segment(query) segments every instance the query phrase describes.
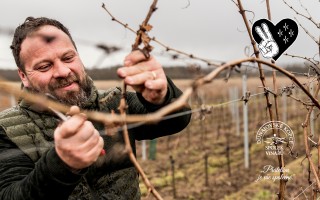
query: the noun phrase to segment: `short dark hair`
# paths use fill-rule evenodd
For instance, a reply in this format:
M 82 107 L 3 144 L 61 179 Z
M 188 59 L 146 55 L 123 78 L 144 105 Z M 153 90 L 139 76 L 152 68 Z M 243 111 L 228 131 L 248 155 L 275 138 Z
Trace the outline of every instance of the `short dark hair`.
M 24 72 L 25 72 L 25 67 L 23 62 L 21 61 L 20 56 L 21 46 L 22 42 L 26 39 L 26 37 L 38 30 L 43 26 L 48 25 L 54 26 L 62 31 L 66 34 L 67 34 L 75 48 L 76 49 L 77 49 L 75 44 L 69 31 L 63 24 L 56 20 L 44 17 L 35 18 L 33 17 L 27 17 L 24 22 L 24 23 L 18 26 L 15 31 L 11 46 L 10 47 L 12 51 L 17 67 Z

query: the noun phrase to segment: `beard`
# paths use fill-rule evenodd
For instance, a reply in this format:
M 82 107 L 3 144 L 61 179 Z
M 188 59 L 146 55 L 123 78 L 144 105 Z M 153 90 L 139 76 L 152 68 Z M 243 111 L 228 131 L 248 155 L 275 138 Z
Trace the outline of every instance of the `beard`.
M 84 75 L 83 79 L 80 79 L 79 75 L 73 73 L 68 76 L 69 77 L 63 78 L 52 79 L 47 86 L 42 86 L 36 87 L 32 84 L 31 83 L 31 87 L 27 88 L 32 92 L 41 93 L 43 94 L 48 93 L 54 97 L 58 102 L 72 106 L 73 105 L 75 105 L 81 108 L 83 108 L 90 99 L 91 93 L 92 93 L 93 83 L 92 81 L 87 74 L 84 74 Z M 57 89 L 64 87 L 73 83 L 76 82 L 79 86 L 79 90 L 77 91 L 67 91 L 63 93 L 57 93 L 56 90 Z

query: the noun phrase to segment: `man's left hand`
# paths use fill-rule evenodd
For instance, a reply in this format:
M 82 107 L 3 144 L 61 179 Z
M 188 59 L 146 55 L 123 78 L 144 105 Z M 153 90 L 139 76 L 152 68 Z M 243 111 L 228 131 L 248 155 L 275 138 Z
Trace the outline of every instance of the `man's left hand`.
M 133 51 L 125 58 L 124 63 L 124 67 L 119 68 L 117 71 L 118 76 L 124 79 L 124 82 L 128 85 L 132 86 L 135 91 L 141 93 L 144 98 L 149 102 L 155 104 L 161 104 L 164 102 L 167 91 L 167 81 L 166 76 L 162 67 L 160 63 L 158 63 L 156 59 L 152 56 L 148 59 L 145 58 L 144 54 L 139 51 Z

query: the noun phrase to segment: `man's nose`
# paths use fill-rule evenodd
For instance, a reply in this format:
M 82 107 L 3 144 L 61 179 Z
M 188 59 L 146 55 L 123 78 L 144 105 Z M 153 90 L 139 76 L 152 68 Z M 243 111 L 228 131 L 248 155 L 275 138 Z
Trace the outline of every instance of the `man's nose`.
M 71 71 L 69 67 L 62 62 L 59 62 L 55 64 L 54 68 L 54 72 L 53 77 L 56 78 L 61 78 L 68 77 L 68 75 L 69 75 Z

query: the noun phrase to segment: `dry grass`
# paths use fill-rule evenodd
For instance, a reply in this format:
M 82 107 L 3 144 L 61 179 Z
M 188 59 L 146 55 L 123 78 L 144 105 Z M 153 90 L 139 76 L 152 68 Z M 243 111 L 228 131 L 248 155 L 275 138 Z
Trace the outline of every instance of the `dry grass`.
M 247 194 L 254 195 L 256 199 L 267 197 L 273 198 L 277 190 L 277 183 L 263 184 L 252 184 L 254 178 L 260 173 L 256 172 L 260 170 L 266 160 L 260 147 L 256 145 L 252 145 L 251 150 L 252 160 L 252 167 L 250 171 L 243 169 L 243 158 L 242 137 L 235 137 L 235 127 L 231 124 L 225 123 L 227 117 L 231 117 L 227 107 L 222 110 L 214 110 L 212 114 L 207 116 L 204 124 L 206 128 L 206 140 L 203 140 L 203 129 L 200 128 L 200 120 L 195 118 L 187 129 L 180 133 L 170 137 L 159 138 L 157 145 L 157 161 L 141 161 L 141 149 L 140 142 L 137 142 L 137 156 L 152 182 L 160 192 L 164 199 L 173 199 L 171 183 L 172 179 L 170 168 L 169 155 L 173 155 L 176 160 L 176 188 L 178 197 L 175 199 L 221 199 L 225 198 L 230 199 L 248 198 Z M 242 78 L 232 78 L 227 82 L 222 79 L 218 79 L 209 84 L 199 88 L 199 93 L 205 100 L 205 104 L 215 104 L 228 101 L 228 89 L 234 87 L 239 87 L 239 99 L 242 95 Z M 268 120 L 265 108 L 265 100 L 262 94 L 260 98 L 254 98 L 249 101 L 250 137 L 253 142 L 258 125 Z M 303 154 L 303 142 L 300 136 L 301 130 L 300 125 L 306 112 L 300 104 L 294 104 L 299 106 L 290 107 L 290 103 L 288 103 L 289 112 L 288 117 L 292 118 L 289 123 L 297 137 L 297 149 L 302 156 Z M 233 174 L 231 178 L 227 176 L 225 151 L 226 133 L 233 135 L 231 142 L 232 169 Z M 290 169 L 298 168 L 297 172 L 303 176 L 294 182 L 289 184 L 290 190 L 296 193 L 297 189 L 294 185 L 299 183 L 299 187 L 303 186 L 306 181 L 302 167 L 297 165 L 297 160 Z M 247 87 L 251 94 L 263 92 L 259 78 L 248 78 Z M 210 187 L 204 186 L 203 157 L 205 150 L 209 152 L 209 179 Z M 122 81 L 94 81 L 98 89 L 106 89 L 117 86 L 121 87 Z M 6 94 L 0 94 L 0 111 L 10 106 L 10 96 Z M 192 80 L 174 80 L 175 84 L 183 90 L 192 84 Z M 278 77 L 277 82 L 278 87 L 288 86 L 292 84 L 291 80 L 283 77 Z M 271 87 L 272 83 L 272 78 L 267 78 L 267 85 Z M 300 82 L 308 82 L 306 78 L 302 77 Z M 141 183 L 142 192 L 145 196 L 144 186 Z M 220 136 L 218 136 L 218 129 L 219 125 L 221 130 Z M 191 134 L 190 141 L 187 140 L 188 136 L 188 132 Z M 18 88 L 20 83 L 14 83 Z M 288 164 L 293 160 L 287 159 Z M 296 112 L 297 109 L 302 111 L 299 113 Z

